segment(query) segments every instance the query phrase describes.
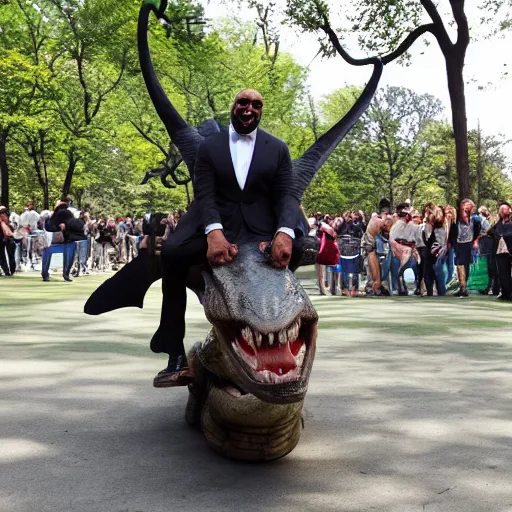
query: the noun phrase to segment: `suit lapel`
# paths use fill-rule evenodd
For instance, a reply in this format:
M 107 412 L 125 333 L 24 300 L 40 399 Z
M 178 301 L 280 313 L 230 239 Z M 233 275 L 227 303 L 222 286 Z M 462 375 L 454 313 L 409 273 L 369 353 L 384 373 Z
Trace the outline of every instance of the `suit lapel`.
M 254 178 L 257 173 L 257 171 L 260 161 L 262 161 L 264 153 L 263 149 L 265 145 L 268 142 L 265 131 L 258 129 L 253 154 L 246 181 L 244 189 L 245 190 L 249 187 L 250 183 Z
M 241 190 L 239 186 L 234 167 L 230 147 L 230 136 L 229 132 L 222 134 L 222 145 L 223 151 L 218 152 L 220 157 L 221 157 L 222 161 L 221 160 L 222 167 L 228 171 L 228 175 L 233 183 L 239 191 Z

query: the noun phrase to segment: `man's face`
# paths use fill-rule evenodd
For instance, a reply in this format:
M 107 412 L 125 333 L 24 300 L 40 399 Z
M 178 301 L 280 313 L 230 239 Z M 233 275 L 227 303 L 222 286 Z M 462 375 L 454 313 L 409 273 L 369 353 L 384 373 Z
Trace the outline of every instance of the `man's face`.
M 5 213 L 0 213 L 0 221 L 6 223 L 8 223 L 9 222 L 8 215 Z
M 263 108 L 263 98 L 259 92 L 252 90 L 244 90 L 239 93 L 235 99 L 232 109 L 231 116 L 231 121 L 233 126 L 237 133 L 242 134 L 246 134 L 250 133 L 256 129 L 260 122 Z
M 31 202 L 30 201 L 27 205 L 28 210 L 33 210 L 34 208 L 34 204 Z

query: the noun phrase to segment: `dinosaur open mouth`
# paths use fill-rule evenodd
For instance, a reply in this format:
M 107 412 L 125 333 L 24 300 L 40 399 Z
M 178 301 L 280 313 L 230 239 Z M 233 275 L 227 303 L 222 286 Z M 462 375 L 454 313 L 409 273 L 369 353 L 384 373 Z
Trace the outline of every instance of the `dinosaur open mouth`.
M 249 327 L 245 327 L 239 330 L 232 341 L 232 347 L 234 351 L 246 365 L 250 369 L 253 379 L 259 382 L 277 384 L 296 380 L 301 376 L 303 364 L 307 351 L 307 341 L 309 337 L 309 327 L 301 322 L 300 318 L 286 328 L 274 333 L 263 334 Z

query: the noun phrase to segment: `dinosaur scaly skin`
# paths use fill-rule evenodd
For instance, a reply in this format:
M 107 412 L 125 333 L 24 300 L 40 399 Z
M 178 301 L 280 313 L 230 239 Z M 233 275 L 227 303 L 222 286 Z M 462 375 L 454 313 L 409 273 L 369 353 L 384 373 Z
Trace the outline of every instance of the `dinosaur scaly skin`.
M 190 389 L 186 418 L 190 424 L 200 424 L 210 446 L 216 451 L 230 458 L 258 461 L 272 460 L 286 455 L 297 445 L 302 427 L 302 407 L 315 354 L 317 315 L 306 293 L 290 270 L 276 270 L 254 245 L 244 245 L 233 263 L 214 268 L 211 275 L 206 275 L 206 289 L 204 299 L 205 313 L 213 326 L 205 342 L 194 347 L 189 357 L 195 380 Z

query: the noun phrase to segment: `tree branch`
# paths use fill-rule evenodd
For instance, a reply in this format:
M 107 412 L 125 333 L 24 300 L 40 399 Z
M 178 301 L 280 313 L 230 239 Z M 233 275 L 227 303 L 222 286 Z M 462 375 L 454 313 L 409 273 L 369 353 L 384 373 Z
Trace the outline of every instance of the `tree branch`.
M 435 26 L 435 31 L 433 32 L 439 44 L 443 54 L 447 55 L 453 47 L 453 43 L 452 43 L 444 25 L 443 21 L 435 5 L 432 0 L 420 0 L 420 2 L 432 20 Z
M 126 66 L 126 56 L 127 52 L 126 47 L 123 51 L 123 55 L 121 65 L 121 69 L 119 74 L 117 78 L 109 88 L 102 93 L 99 94 L 98 99 L 91 115 L 90 119 L 92 121 L 99 111 L 102 102 L 105 96 L 112 92 L 119 84 L 123 76 Z
M 166 158 L 168 157 L 168 153 L 167 152 L 158 142 L 153 139 L 142 130 L 135 122 L 131 121 L 130 122 L 142 137 L 149 142 L 155 146 L 163 153 Z
M 419 37 L 428 32 L 431 33 L 437 37 L 436 33 L 437 27 L 433 24 L 428 24 L 418 27 L 412 31 L 396 50 L 387 55 L 380 58 L 384 65 L 389 63 L 395 60 L 405 53 Z M 327 18 L 324 16 L 324 23 L 320 27 L 326 34 L 329 38 L 333 46 L 343 59 L 348 63 L 355 66 L 362 66 L 375 63 L 375 59 L 380 57 L 372 57 L 360 59 L 356 59 L 350 56 L 348 52 L 343 48 L 337 35 L 330 25 Z
M 457 30 L 458 34 L 457 41 L 455 45 L 458 52 L 465 52 L 469 43 L 470 39 L 469 28 L 467 17 L 464 11 L 464 0 L 450 0 L 450 4 L 452 9 L 453 16 L 457 24 Z

